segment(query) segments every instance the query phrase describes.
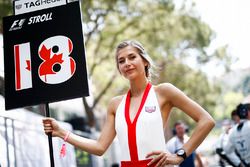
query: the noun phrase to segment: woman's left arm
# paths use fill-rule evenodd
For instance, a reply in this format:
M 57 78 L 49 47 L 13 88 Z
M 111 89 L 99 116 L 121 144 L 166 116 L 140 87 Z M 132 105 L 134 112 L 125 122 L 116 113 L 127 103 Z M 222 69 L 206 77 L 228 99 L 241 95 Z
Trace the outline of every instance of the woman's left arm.
M 177 107 L 191 117 L 195 121 L 197 122 L 197 125 L 188 141 L 182 146 L 185 151 L 187 156 L 188 156 L 199 146 L 215 125 L 215 122 L 208 112 L 206 111 L 199 105 L 194 101 L 188 97 L 181 91 L 170 83 L 165 83 L 157 86 L 158 97 L 161 107 L 163 111 L 163 116 L 168 117 L 170 111 L 172 107 Z M 155 163 L 157 167 L 162 167 L 166 165 L 176 165 L 180 164 L 183 160 L 183 158 L 176 155 L 177 154 L 172 154 L 168 152 L 157 151 L 153 151 L 146 156 L 146 159 L 153 156 L 157 156 L 148 164 L 149 166 Z M 167 121 L 167 118 L 163 119 Z
M 174 86 L 172 84 L 166 83 L 167 84 L 163 84 L 161 89 L 164 91 L 168 92 L 167 95 L 170 103 L 173 107 L 177 107 L 188 115 L 195 121 L 197 122 L 197 125 L 189 139 L 183 146 L 183 148 L 186 152 L 187 156 L 188 156 L 199 146 L 215 125 L 215 121 L 214 120 L 207 111 L 202 108 L 201 106 L 191 99 L 184 94 L 184 93 Z

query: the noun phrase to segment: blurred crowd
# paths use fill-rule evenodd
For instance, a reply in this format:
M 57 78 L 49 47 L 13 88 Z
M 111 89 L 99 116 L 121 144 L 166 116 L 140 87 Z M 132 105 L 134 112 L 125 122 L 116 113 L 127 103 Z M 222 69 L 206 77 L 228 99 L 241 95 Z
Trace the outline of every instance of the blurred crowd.
M 205 167 L 209 166 L 232 167 L 250 167 L 250 103 L 242 103 L 235 107 L 235 108 L 231 113 L 231 119 L 227 119 L 222 122 L 222 128 L 221 133 L 219 137 L 215 142 L 215 148 L 216 160 L 213 155 L 213 161 L 219 161 L 217 162 L 213 162 L 213 166 L 210 161 L 209 165 L 204 161 L 204 157 L 201 152 L 197 151 L 194 152 L 181 164 L 177 167 Z M 174 124 L 172 132 L 174 136 L 166 143 L 166 149 L 172 153 L 176 152 L 189 138 L 188 133 L 189 129 L 187 125 L 182 121 L 178 121 Z
M 222 124 L 222 132 L 216 144 L 216 153 L 219 157 L 219 166 L 223 167 L 227 166 L 240 167 L 250 167 L 250 112 L 250 103 L 240 103 L 231 113 L 231 120 L 224 120 Z

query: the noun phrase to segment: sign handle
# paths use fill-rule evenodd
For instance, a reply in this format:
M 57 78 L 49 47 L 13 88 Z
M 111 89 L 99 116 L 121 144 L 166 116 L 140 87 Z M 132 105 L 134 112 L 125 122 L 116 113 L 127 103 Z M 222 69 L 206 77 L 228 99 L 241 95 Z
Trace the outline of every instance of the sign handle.
M 50 159 L 51 167 L 54 167 L 54 163 L 53 148 L 52 137 L 52 133 L 49 133 L 48 136 L 49 149 L 50 155 Z M 50 117 L 49 105 L 47 102 L 45 105 L 45 115 L 46 117 Z

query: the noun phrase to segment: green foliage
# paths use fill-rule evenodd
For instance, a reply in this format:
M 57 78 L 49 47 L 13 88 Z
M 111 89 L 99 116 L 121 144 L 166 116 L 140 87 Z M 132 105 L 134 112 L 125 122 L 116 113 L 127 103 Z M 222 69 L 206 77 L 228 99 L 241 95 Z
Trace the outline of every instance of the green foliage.
M 2 20 L 4 16 L 7 16 L 13 13 L 12 8 L 12 1 L 10 0 L 1 0 L 0 3 L 0 33 L 4 32 L 3 31 L 3 29 Z
M 244 94 L 231 91 L 227 91 L 221 98 L 220 96 L 220 100 L 216 106 L 215 111 L 215 115 L 214 115 L 217 120 L 230 119 L 231 119 L 231 113 L 236 107 L 243 99 L 243 95 Z
M 91 162 L 91 158 L 89 153 L 86 152 L 79 149 L 75 149 L 76 154 L 77 166 L 81 167 L 90 166 Z
M 126 39 L 135 39 L 141 42 L 145 47 L 147 51 L 161 69 L 158 73 L 158 76 L 153 83 L 166 82 L 170 82 L 182 90 L 193 99 L 197 101 L 211 113 L 213 114 L 213 109 L 220 89 L 216 86 L 212 85 L 201 71 L 193 69 L 182 63 L 182 58 L 192 56 L 196 58 L 197 63 L 205 63 L 211 60 L 212 57 L 223 59 L 215 54 L 211 55 L 207 55 L 205 48 L 209 46 L 210 42 L 214 35 L 209 26 L 201 21 L 193 9 L 193 4 L 187 7 L 186 3 L 191 1 L 183 1 L 182 7 L 178 9 L 171 0 L 146 0 L 142 1 L 132 0 L 88 0 L 81 3 L 83 19 L 83 25 L 89 78 L 91 79 L 92 93 L 94 97 L 94 102 L 84 104 L 86 110 L 92 111 L 105 109 L 110 97 L 127 92 L 128 83 L 121 77 L 117 77 L 119 74 L 116 69 L 115 58 L 115 48 L 118 43 Z M 3 3 L 0 3 L 1 16 L 11 14 L 10 3 L 8 8 L 3 7 Z M 176 118 L 184 117 L 180 112 Z
M 168 1 L 128 1 L 130 2 L 117 1 L 110 7 L 109 3 L 95 3 L 91 1 L 92 9 L 87 5 L 85 5 L 86 10 L 83 10 L 84 16 L 85 31 L 88 60 L 89 61 L 90 75 L 93 76 L 98 63 L 98 68 L 109 68 L 108 71 L 110 71 L 110 67 L 106 67 L 102 66 L 102 63 L 113 64 L 115 47 L 119 41 L 127 39 L 136 39 L 143 43 L 152 57 L 158 61 L 164 59 L 163 54 L 173 54 L 185 43 L 185 49 L 190 48 L 194 48 L 203 52 L 203 47 L 208 45 L 210 42 L 211 31 L 208 26 L 198 20 L 200 19 L 185 15 L 179 15 L 175 13 L 173 4 Z M 95 11 L 89 12 L 95 8 Z M 115 71 L 115 66 L 113 68 Z
M 218 85 L 210 83 L 207 78 L 205 74 L 198 70 L 195 70 L 180 62 L 181 61 L 172 57 L 166 60 L 166 64 L 163 65 L 162 68 L 161 76 L 159 78 L 159 82 L 169 82 L 173 84 L 185 93 L 185 94 L 198 103 L 208 111 L 211 115 L 215 115 L 214 108 L 216 104 L 216 101 L 219 97 L 220 93 L 220 89 Z M 193 124 L 193 120 L 192 122 L 184 113 L 177 110 L 177 111 L 171 113 L 170 125 L 178 119 L 185 120 L 185 122 L 189 124 Z
M 245 77 L 241 86 L 242 90 L 243 90 L 243 94 L 246 96 L 250 94 L 250 75 L 249 75 Z
M 183 7 L 180 11 L 175 8 L 175 4 L 171 1 L 156 0 L 138 1 L 132 0 L 130 1 L 91 1 L 84 5 L 83 10 L 83 17 L 85 30 L 85 38 L 87 51 L 89 74 L 93 84 L 93 93 L 95 97 L 99 96 L 100 91 L 104 88 L 106 83 L 112 80 L 112 85 L 107 92 L 103 95 L 98 108 L 107 108 L 102 106 L 106 106 L 111 97 L 120 94 L 126 93 L 128 84 L 122 77 L 118 77 L 118 73 L 116 69 L 115 58 L 115 47 L 121 41 L 127 39 L 135 39 L 141 42 L 145 47 L 147 51 L 155 61 L 157 66 L 161 69 L 158 73 L 159 78 L 155 78 L 154 83 L 165 82 L 170 82 L 185 92 L 189 96 L 200 104 L 213 115 L 215 105 L 219 95 L 220 89 L 217 85 L 212 85 L 201 71 L 192 69 L 186 65 L 182 63 L 182 58 L 191 56 L 196 57 L 197 63 L 207 63 L 214 57 L 222 60 L 225 57 L 216 57 L 216 54 L 208 55 L 204 49 L 209 46 L 211 39 L 215 36 L 207 24 L 201 22 L 199 18 L 193 14 L 192 8 Z M 173 117 L 186 119 L 182 113 L 177 112 Z M 191 49 L 196 53 L 194 56 L 190 50 Z

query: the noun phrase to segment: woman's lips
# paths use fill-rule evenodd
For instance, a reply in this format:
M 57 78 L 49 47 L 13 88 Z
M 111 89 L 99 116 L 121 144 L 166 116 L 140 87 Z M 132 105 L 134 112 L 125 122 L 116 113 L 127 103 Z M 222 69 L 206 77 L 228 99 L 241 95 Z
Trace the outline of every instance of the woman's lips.
M 131 73 L 134 69 L 128 69 L 124 72 L 128 73 Z

